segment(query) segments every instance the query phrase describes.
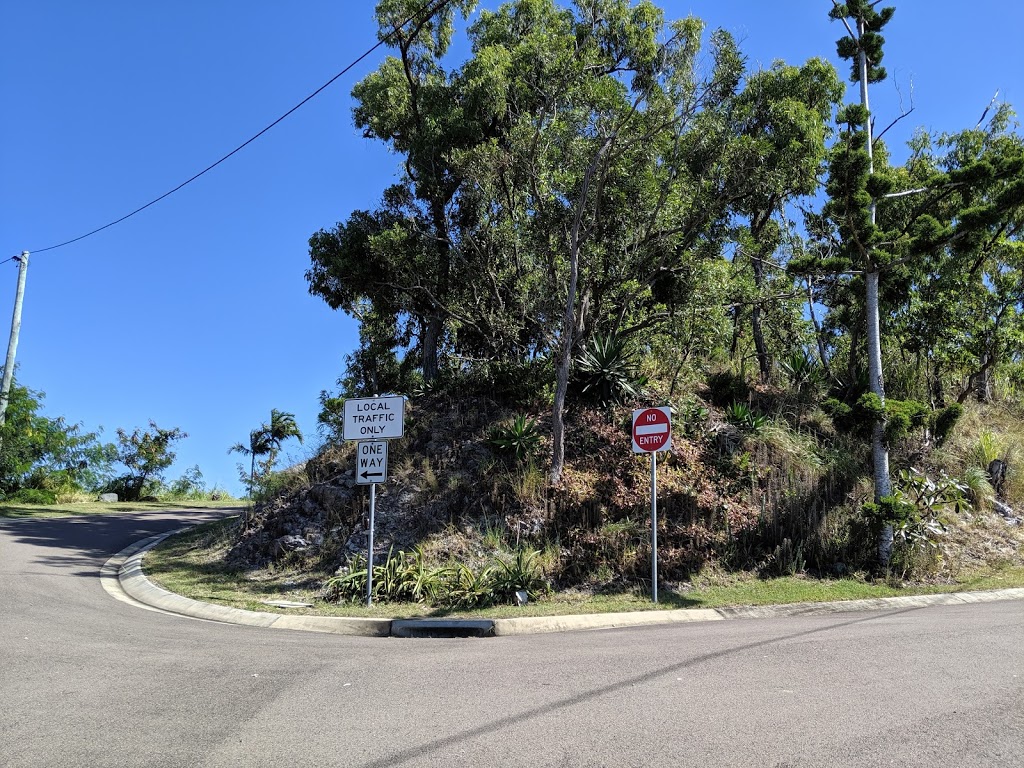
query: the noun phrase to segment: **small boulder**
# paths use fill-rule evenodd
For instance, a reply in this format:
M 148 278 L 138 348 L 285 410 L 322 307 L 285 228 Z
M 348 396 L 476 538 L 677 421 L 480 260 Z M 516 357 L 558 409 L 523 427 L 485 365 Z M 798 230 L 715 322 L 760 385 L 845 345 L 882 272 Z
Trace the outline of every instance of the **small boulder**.
M 115 503 L 119 501 L 118 494 L 114 493 L 103 493 L 99 495 L 99 502 Z

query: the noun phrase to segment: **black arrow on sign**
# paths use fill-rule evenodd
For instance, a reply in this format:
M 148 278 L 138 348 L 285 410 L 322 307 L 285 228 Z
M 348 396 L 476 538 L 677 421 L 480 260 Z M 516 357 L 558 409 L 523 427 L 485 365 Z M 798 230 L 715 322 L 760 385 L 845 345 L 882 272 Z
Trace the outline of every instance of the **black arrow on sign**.
M 361 475 L 362 478 L 366 479 L 370 477 L 382 477 L 383 473 L 379 472 L 375 473 L 369 473 L 365 470 Z

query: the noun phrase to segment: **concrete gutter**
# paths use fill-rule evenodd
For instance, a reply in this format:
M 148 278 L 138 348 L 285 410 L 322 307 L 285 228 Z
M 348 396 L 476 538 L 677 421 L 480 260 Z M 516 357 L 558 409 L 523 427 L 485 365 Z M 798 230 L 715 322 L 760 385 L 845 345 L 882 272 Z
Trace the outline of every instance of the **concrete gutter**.
M 124 550 L 112 559 L 124 558 L 118 570 L 118 581 L 125 594 L 135 601 L 166 612 L 217 622 L 269 628 L 332 633 L 337 634 L 381 637 L 390 635 L 392 620 L 386 619 L 284 615 L 275 613 L 250 611 L 198 601 L 172 593 L 150 581 L 142 571 L 142 558 L 147 551 L 178 531 L 168 533 L 146 539 Z
M 152 583 L 142 571 L 142 556 L 166 538 L 187 529 L 181 529 L 140 541 L 112 557 L 101 570 L 101 580 L 106 590 L 116 598 L 143 608 L 217 622 L 269 628 L 376 637 L 488 637 L 713 621 L 742 618 L 751 619 L 900 609 L 1024 599 L 1024 588 L 813 603 L 708 609 L 663 610 L 500 619 L 380 619 L 291 615 L 252 611 L 205 603 L 172 593 Z

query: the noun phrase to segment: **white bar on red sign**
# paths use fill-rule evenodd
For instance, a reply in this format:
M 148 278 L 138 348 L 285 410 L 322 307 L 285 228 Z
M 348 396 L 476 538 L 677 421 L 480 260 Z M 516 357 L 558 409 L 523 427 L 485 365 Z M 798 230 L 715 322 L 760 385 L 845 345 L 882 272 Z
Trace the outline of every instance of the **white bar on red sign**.
M 635 426 L 635 434 L 638 435 L 663 434 L 669 431 L 669 425 L 665 423 L 649 425 L 640 426 L 642 425 Z

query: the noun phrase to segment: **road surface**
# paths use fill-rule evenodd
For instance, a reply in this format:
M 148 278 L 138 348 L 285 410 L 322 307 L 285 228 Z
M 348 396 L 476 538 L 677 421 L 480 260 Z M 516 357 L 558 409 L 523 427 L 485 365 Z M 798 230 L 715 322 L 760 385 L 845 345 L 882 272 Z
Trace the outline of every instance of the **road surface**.
M 413 639 L 348 637 L 217 624 L 144 610 L 112 599 L 100 586 L 99 569 L 110 556 L 138 539 L 216 514 L 186 511 L 47 519 L 0 519 L 0 766 L 203 766 L 864 766 L 1024 766 L 1024 603 L 1012 601 L 904 610 L 480 639 Z

